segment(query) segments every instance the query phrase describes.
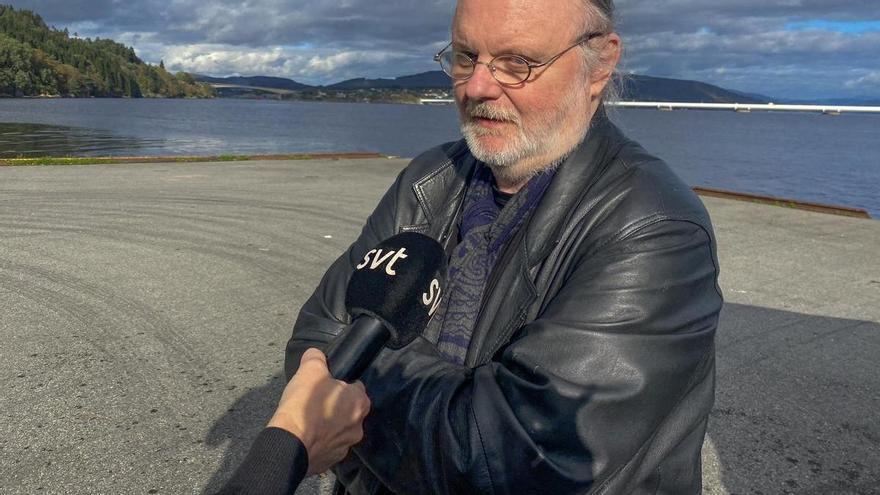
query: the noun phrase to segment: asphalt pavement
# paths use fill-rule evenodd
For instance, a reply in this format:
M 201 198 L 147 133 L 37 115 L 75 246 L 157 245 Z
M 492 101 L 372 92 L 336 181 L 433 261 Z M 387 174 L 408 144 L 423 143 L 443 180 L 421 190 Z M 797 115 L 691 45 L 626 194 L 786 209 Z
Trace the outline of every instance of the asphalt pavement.
M 0 494 L 60 493 L 209 493 L 218 488 L 239 462 L 273 410 L 281 391 L 284 347 L 297 313 L 331 261 L 355 238 L 365 219 L 406 161 L 383 159 L 21 167 L 0 167 L 0 472 Z M 704 455 L 704 492 L 712 494 L 876 494 L 880 485 L 880 367 L 880 222 L 704 197 L 716 227 L 726 303 L 717 340 L 718 371 L 717 398 Z M 329 485 L 329 478 L 314 477 L 299 492 L 314 493 Z

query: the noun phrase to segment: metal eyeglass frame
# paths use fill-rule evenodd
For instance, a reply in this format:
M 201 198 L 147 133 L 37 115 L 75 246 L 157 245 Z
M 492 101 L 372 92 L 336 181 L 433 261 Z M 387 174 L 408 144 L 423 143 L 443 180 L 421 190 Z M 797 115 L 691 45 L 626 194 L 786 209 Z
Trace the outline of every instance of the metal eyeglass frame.
M 488 62 L 481 62 L 472 57 L 468 57 L 471 61 L 472 65 L 471 72 L 465 77 L 456 78 L 446 71 L 441 62 L 441 56 L 453 45 L 452 41 L 436 54 L 434 56 L 434 61 L 440 64 L 443 71 L 452 79 L 458 81 L 466 81 L 472 77 L 478 64 L 486 65 L 493 77 L 499 84 L 506 85 L 516 85 L 528 81 L 531 76 L 534 69 L 548 66 L 557 60 L 571 49 L 607 34 L 604 32 L 591 32 L 580 37 L 577 42 L 560 52 L 543 63 L 531 63 L 525 57 L 514 54 L 502 54 L 495 57 Z M 499 80 L 496 75 L 496 68 L 493 63 L 498 59 L 504 57 L 519 59 L 528 67 L 529 71 L 524 78 L 517 82 L 503 82 Z

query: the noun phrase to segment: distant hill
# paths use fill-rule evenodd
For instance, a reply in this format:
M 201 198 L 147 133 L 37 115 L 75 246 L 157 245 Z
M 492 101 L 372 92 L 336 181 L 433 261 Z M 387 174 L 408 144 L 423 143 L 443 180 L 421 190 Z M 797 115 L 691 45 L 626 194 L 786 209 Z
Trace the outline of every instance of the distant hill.
M 630 75 L 623 78 L 621 99 L 631 101 L 701 102 L 722 103 L 765 103 L 773 100 L 761 95 L 741 93 L 705 83 L 694 81 L 636 75 Z M 311 90 L 328 90 L 341 91 L 386 89 L 407 90 L 423 90 L 438 89 L 447 90 L 452 86 L 449 77 L 441 71 L 430 71 L 417 74 L 392 78 L 379 78 L 375 79 L 355 78 L 324 86 L 308 86 L 289 79 L 270 77 L 239 77 L 217 78 L 205 76 L 196 76 L 197 80 L 205 82 L 306 91 Z
M 729 90 L 701 82 L 645 76 L 634 75 L 623 78 L 622 99 L 627 100 L 729 103 L 757 103 L 770 101 L 770 99 L 759 95 L 750 95 Z M 326 87 L 335 90 L 376 89 L 448 89 L 451 85 L 449 77 L 441 71 L 431 71 L 413 75 L 400 77 L 393 79 L 368 79 L 362 78 L 346 80 Z
M 431 71 L 412 75 L 404 76 L 392 79 L 368 79 L 362 78 L 352 79 L 326 86 L 327 89 L 338 90 L 375 89 L 447 89 L 452 85 L 449 78 L 443 71 Z
M 702 103 L 766 103 L 772 100 L 758 95 L 741 93 L 705 83 L 694 81 L 655 77 L 639 75 L 629 75 L 623 77 L 621 99 L 625 101 L 650 101 L 673 102 Z
M 202 75 L 194 75 L 195 79 L 200 82 L 219 84 L 231 84 L 245 86 L 281 89 L 296 91 L 302 91 L 316 89 L 315 87 L 303 84 L 291 79 L 277 77 L 263 76 L 257 76 L 247 77 L 237 76 L 221 78 Z
M 68 31 L 49 28 L 38 14 L 27 10 L 17 10 L 7 5 L 0 5 L 0 95 L 13 96 L 141 97 L 148 96 L 177 97 L 211 97 L 215 93 L 209 86 L 196 83 L 190 75 L 182 72 L 175 75 L 168 73 L 162 64 L 155 66 L 147 64 L 138 58 L 133 49 L 110 40 L 71 37 Z

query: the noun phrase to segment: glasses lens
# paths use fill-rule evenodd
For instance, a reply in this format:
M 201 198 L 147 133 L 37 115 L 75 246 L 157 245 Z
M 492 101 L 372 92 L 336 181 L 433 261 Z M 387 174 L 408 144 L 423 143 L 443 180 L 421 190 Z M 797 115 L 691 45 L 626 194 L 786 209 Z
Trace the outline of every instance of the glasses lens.
M 497 80 L 504 84 L 517 84 L 526 80 L 530 74 L 530 69 L 528 61 L 518 56 L 508 55 L 504 55 L 496 58 L 492 63 L 495 68 L 494 75 Z
M 441 67 L 445 73 L 454 79 L 465 79 L 471 76 L 474 70 L 474 64 L 470 57 L 463 53 L 452 50 L 448 50 L 441 54 L 439 60 Z

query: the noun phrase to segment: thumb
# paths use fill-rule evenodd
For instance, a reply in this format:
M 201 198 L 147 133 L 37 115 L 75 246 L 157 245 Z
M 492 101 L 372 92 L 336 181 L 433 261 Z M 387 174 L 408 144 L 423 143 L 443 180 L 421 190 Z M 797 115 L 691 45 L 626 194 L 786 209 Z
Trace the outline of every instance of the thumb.
M 310 361 L 320 362 L 322 364 L 326 367 L 327 363 L 326 357 L 324 353 L 320 350 L 316 348 L 308 348 L 303 354 L 301 358 L 300 367 Z

